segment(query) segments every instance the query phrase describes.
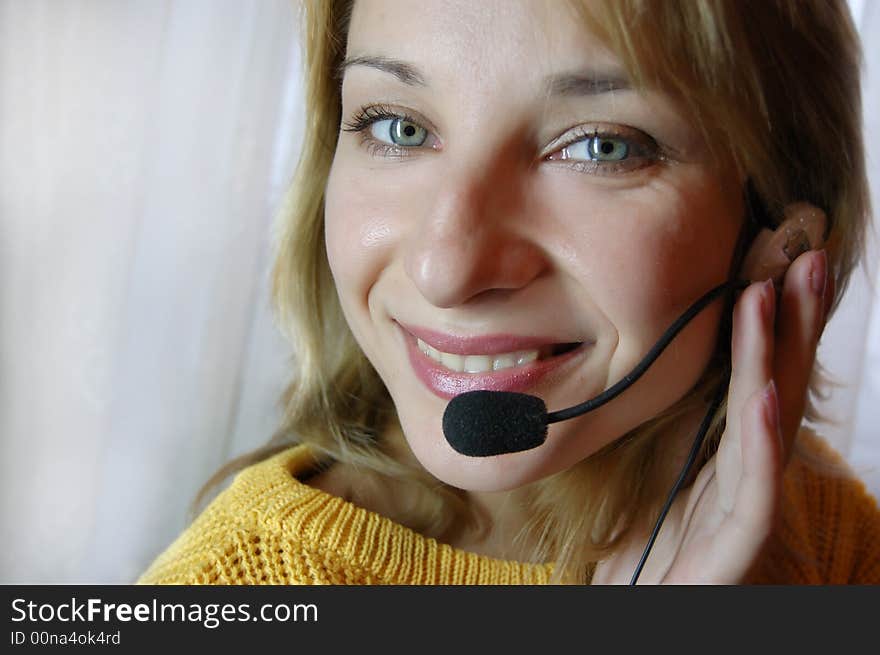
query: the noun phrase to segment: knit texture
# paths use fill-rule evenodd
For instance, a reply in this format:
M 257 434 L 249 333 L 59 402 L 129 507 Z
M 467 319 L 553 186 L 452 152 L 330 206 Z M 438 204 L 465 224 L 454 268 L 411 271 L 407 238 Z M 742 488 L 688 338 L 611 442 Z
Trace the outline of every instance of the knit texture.
M 547 584 L 554 565 L 500 560 L 460 550 L 421 535 L 389 519 L 299 482 L 295 477 L 313 468 L 315 461 L 307 446 L 294 446 L 240 472 L 234 480 L 143 574 L 137 584 Z M 857 478 L 831 475 L 811 467 L 805 460 L 793 458 L 786 471 L 782 514 L 760 564 L 746 582 L 757 584 L 880 584 L 880 511 L 875 500 Z M 845 467 L 843 459 L 819 438 L 803 432 L 800 437 L 812 454 Z

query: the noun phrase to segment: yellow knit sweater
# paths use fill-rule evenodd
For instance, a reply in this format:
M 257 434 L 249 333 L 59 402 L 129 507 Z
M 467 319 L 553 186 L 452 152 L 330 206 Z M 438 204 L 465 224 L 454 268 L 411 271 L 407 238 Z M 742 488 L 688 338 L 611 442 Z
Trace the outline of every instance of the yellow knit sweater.
M 389 519 L 297 481 L 315 462 L 306 446 L 295 446 L 240 472 L 234 480 L 138 580 L 138 584 L 544 584 L 549 580 L 553 564 L 532 564 L 496 559 L 460 550 L 421 535 Z M 880 509 L 857 478 L 829 475 L 813 469 L 803 460 L 794 458 L 786 470 L 782 518 L 761 565 L 749 582 L 777 584 L 880 584 Z M 820 458 L 842 464 L 842 459 L 820 438 L 801 433 L 809 450 Z

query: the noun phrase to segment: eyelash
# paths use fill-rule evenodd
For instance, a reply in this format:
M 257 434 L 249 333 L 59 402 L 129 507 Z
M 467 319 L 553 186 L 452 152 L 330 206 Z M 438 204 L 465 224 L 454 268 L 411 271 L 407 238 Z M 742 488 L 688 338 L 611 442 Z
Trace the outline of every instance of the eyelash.
M 403 112 L 397 112 L 384 105 L 363 106 L 358 110 L 349 122 L 344 123 L 343 131 L 361 133 L 362 142 L 367 148 L 369 154 L 401 159 L 411 156 L 410 148 L 395 146 L 375 140 L 365 132 L 373 123 L 391 119 L 399 119 L 405 122 L 411 122 L 421 126 L 419 120 Z
M 662 147 L 651 137 L 633 128 L 617 129 L 607 129 L 600 132 L 598 128 L 585 126 L 576 129 L 569 139 L 557 145 L 552 155 L 590 138 L 600 137 L 622 139 L 630 146 L 635 145 L 635 150 L 647 153 L 636 157 L 636 161 L 628 160 L 615 161 L 554 159 L 549 161 L 567 162 L 567 166 L 579 172 L 595 174 L 621 174 L 635 171 L 651 164 L 667 160 L 668 158 Z M 422 127 L 420 120 L 407 114 L 384 105 L 370 105 L 359 108 L 350 121 L 343 123 L 343 131 L 360 133 L 362 144 L 370 155 L 386 157 L 399 160 L 413 155 L 411 151 L 421 148 L 423 146 L 396 146 L 376 140 L 367 132 L 367 128 L 380 121 L 399 119 Z M 646 160 L 641 164 L 638 159 Z

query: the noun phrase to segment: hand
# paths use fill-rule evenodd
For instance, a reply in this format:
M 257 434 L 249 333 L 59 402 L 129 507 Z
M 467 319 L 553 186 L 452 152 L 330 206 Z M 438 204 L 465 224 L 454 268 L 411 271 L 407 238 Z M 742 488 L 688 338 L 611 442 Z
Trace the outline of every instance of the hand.
M 809 251 L 799 256 L 787 270 L 779 300 L 771 282 L 750 284 L 735 304 L 732 333 L 732 372 L 728 396 L 726 428 L 716 454 L 706 463 L 691 486 L 680 491 L 668 513 L 640 575 L 637 584 L 734 584 L 742 582 L 761 554 L 762 548 L 772 531 L 780 505 L 783 473 L 805 409 L 806 393 L 818 343 L 833 296 L 833 279 L 828 275 L 825 251 Z M 598 564 L 593 577 L 593 584 L 629 584 L 650 535 L 640 533 L 627 541 L 614 556 Z M 773 330 L 777 303 L 780 309 Z

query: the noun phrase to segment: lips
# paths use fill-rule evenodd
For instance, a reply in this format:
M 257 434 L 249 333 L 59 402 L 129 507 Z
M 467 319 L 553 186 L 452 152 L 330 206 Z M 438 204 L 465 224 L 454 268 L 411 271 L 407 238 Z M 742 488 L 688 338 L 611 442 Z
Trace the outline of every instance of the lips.
M 522 337 L 506 334 L 489 335 L 474 337 L 458 337 L 415 326 L 398 325 L 407 349 L 409 360 L 417 377 L 436 395 L 447 400 L 467 391 L 484 390 L 524 392 L 552 374 L 561 375 L 574 366 L 591 343 L 564 342 L 554 337 Z M 492 355 L 534 349 L 546 354 L 544 358 L 514 368 L 476 373 L 467 373 L 452 371 L 421 352 L 417 344 L 417 338 L 444 352 L 465 355 L 479 354 Z M 562 354 L 552 354 L 559 349 Z
M 412 326 L 398 323 L 405 332 L 420 339 L 440 351 L 450 353 L 462 355 L 470 355 L 477 354 L 490 355 L 527 350 L 548 350 L 572 344 L 575 340 L 566 341 L 554 337 L 532 336 L 526 337 L 507 334 L 498 334 L 469 337 L 463 337 L 451 335 L 416 326 Z

